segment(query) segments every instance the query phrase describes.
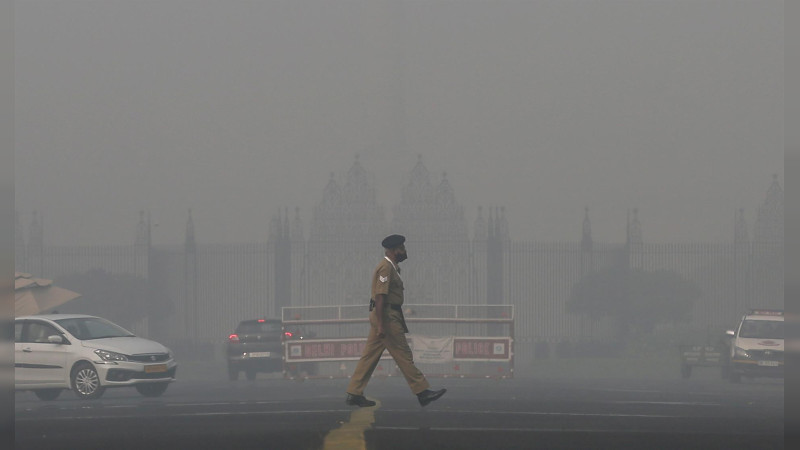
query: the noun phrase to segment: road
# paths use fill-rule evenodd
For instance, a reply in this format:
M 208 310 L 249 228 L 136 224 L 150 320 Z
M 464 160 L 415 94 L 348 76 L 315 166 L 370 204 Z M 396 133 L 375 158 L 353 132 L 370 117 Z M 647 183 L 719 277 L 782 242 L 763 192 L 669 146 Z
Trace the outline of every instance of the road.
M 433 387 L 446 386 L 449 392 L 440 400 L 421 409 L 401 378 L 373 379 L 365 395 L 379 401 L 376 407 L 359 409 L 344 405 L 345 379 L 298 381 L 262 376 L 253 381 L 228 382 L 222 375 L 204 378 L 180 377 L 161 398 L 143 398 L 133 389 L 108 390 L 100 400 L 78 401 L 71 392 L 65 392 L 55 401 L 46 402 L 25 391 L 15 394 L 15 440 L 17 449 L 113 448 L 148 449 L 176 448 L 243 449 L 366 449 L 631 448 L 726 448 L 783 449 L 784 415 L 784 385 L 782 380 L 748 380 L 735 385 L 712 377 L 694 377 L 690 379 L 557 379 L 517 378 L 509 380 L 477 379 L 432 379 Z

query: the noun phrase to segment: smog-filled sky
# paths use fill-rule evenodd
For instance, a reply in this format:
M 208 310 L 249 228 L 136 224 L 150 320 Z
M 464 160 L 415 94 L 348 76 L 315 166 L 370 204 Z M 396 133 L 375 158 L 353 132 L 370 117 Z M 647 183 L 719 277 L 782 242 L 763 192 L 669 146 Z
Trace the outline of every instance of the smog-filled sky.
M 378 199 L 389 215 L 419 154 L 437 185 L 444 171 L 471 226 L 479 206 L 505 206 L 513 240 L 579 241 L 585 205 L 589 207 L 595 241 L 624 242 L 626 209 L 638 207 L 645 242 L 732 241 L 735 211 L 743 207 L 750 227 L 775 173 L 783 185 L 783 1 L 567 1 L 387 1 L 35 0 L 15 3 L 15 169 L 16 208 L 26 229 L 34 209 L 44 215 L 45 244 L 132 244 L 140 210 L 151 211 L 154 243 L 182 243 L 188 208 L 192 211 L 198 241 L 213 243 L 265 241 L 269 219 L 282 207 L 299 208 L 306 225 L 332 173 L 344 173 L 356 159 L 376 177 Z

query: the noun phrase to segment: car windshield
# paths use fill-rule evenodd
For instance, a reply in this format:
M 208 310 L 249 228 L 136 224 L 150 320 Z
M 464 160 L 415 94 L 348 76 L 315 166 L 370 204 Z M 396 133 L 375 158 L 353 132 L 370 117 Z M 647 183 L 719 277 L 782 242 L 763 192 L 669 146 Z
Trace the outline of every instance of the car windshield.
M 784 321 L 756 320 L 745 320 L 742 324 L 739 335 L 739 337 L 746 338 L 775 339 L 784 339 Z
M 94 317 L 86 317 L 82 318 L 77 318 L 61 319 L 54 321 L 79 340 L 87 340 L 104 338 L 123 337 L 133 337 L 134 335 L 127 330 L 107 320 Z
M 263 334 L 274 333 L 279 334 L 281 331 L 281 323 L 277 321 L 272 321 L 258 322 L 254 321 L 252 322 L 242 322 L 237 328 L 237 333 L 242 334 Z

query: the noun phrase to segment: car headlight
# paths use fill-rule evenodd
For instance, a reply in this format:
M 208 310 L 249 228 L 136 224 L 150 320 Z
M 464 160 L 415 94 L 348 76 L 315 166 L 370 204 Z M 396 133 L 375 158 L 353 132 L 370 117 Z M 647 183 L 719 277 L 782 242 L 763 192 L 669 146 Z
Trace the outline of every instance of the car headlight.
M 751 357 L 748 352 L 744 349 L 739 347 L 735 347 L 735 356 L 741 358 L 750 359 Z
M 127 356 L 119 353 L 98 349 L 93 352 L 98 355 L 102 360 L 107 361 L 128 361 Z

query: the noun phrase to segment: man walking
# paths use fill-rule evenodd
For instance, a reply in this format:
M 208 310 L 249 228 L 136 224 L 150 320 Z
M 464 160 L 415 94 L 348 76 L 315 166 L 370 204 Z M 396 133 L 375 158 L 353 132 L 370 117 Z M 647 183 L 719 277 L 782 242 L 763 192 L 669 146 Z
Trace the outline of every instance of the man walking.
M 375 402 L 363 396 L 364 390 L 379 361 L 384 349 L 388 350 L 421 405 L 425 406 L 443 395 L 447 389 L 433 391 L 429 389 L 430 385 L 423 374 L 413 363 L 412 352 L 404 334 L 408 332 L 402 312 L 403 296 L 403 283 L 400 277 L 399 263 L 408 258 L 404 244 L 405 236 L 395 234 L 385 238 L 382 242 L 385 252 L 385 257 L 378 265 L 373 273 L 370 306 L 370 330 L 364 350 L 347 389 L 346 404 L 362 407 L 375 406 Z

